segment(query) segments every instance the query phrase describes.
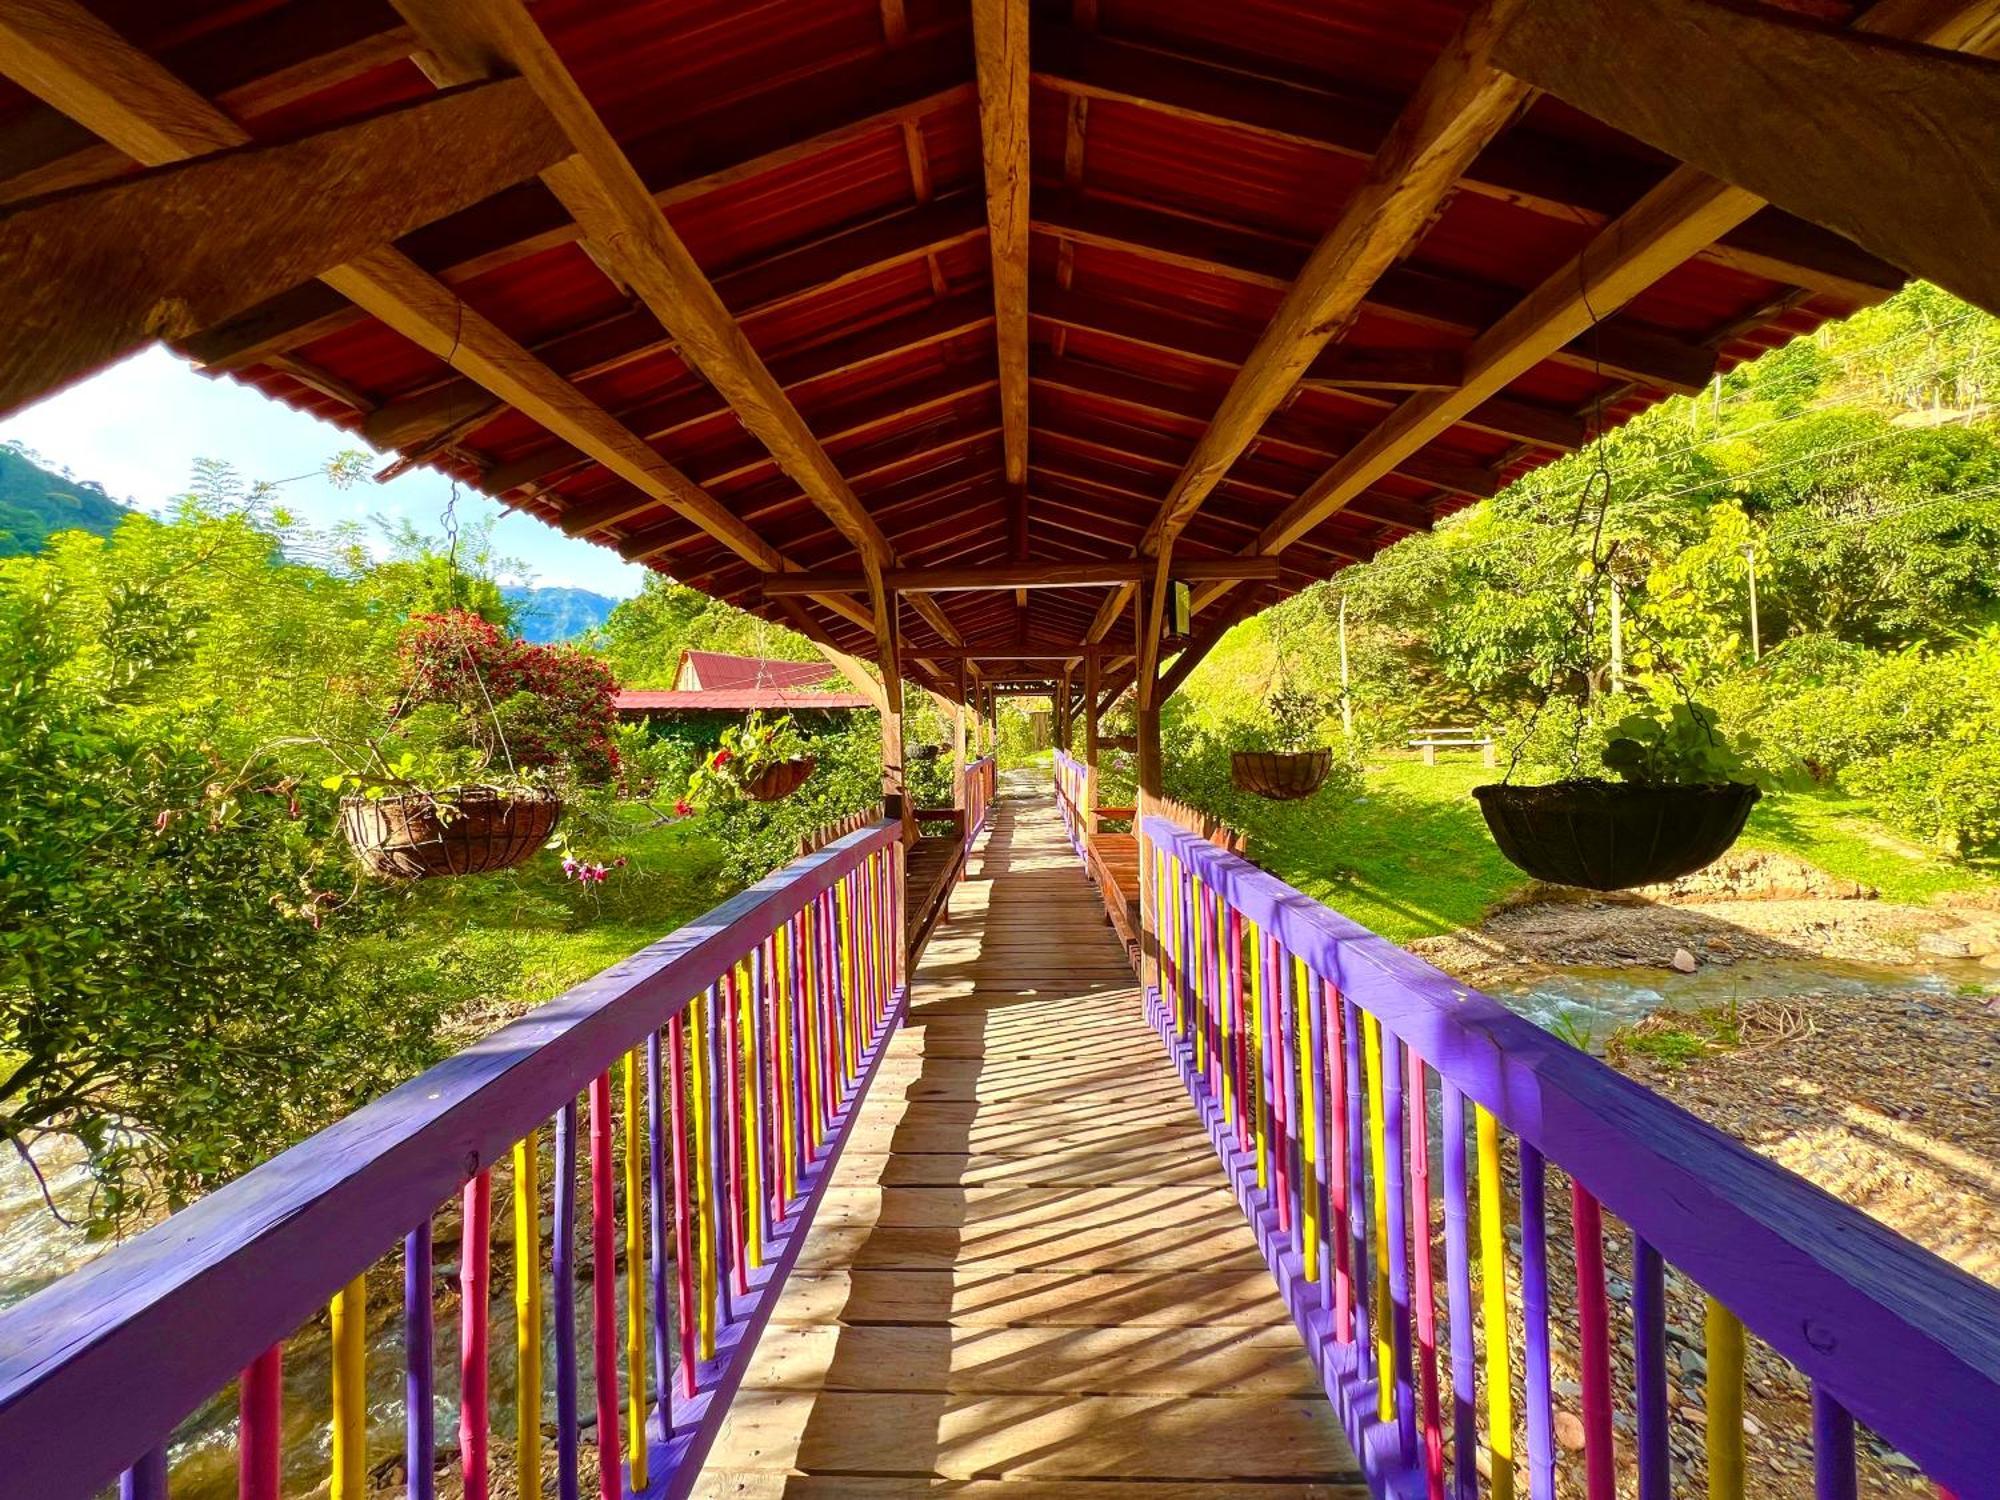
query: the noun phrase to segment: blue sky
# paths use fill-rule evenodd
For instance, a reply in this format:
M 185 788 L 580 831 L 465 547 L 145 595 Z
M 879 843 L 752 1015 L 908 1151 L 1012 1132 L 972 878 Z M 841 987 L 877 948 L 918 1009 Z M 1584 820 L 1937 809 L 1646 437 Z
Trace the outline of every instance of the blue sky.
M 206 377 L 157 345 L 0 422 L 0 442 L 19 441 L 53 467 L 67 466 L 78 480 L 97 480 L 111 496 L 153 510 L 185 490 L 196 458 L 225 460 L 249 481 L 311 476 L 283 486 L 281 502 L 314 528 L 381 515 L 409 520 L 437 535 L 450 486 L 436 474 L 419 470 L 381 486 L 368 480 L 341 491 L 315 472 L 341 449 L 367 446 L 358 439 L 229 380 Z M 528 582 L 581 587 L 622 599 L 640 591 L 644 570 L 622 561 L 611 550 L 570 538 L 470 490 L 460 491 L 460 520 L 498 516 L 493 542 L 498 555 L 524 563 Z

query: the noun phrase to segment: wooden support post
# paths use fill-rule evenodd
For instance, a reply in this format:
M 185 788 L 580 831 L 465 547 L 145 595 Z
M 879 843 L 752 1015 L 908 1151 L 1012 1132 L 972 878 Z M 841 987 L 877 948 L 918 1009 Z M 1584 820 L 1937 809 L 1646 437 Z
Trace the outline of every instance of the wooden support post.
M 1073 749 L 1072 718 L 1073 708 L 1070 670 L 1066 663 L 1059 672 L 1054 699 L 1054 721 L 1057 746 L 1065 753 L 1071 753 Z
M 1157 671 L 1157 654 L 1143 650 L 1148 629 L 1150 584 L 1141 582 L 1134 597 L 1135 639 L 1135 709 L 1137 780 L 1135 832 L 1139 858 L 1139 878 L 1141 902 L 1140 973 L 1142 990 L 1159 984 L 1159 958 L 1150 874 L 1155 853 L 1143 832 L 1143 820 L 1151 813 L 1156 800 L 1164 795 Z

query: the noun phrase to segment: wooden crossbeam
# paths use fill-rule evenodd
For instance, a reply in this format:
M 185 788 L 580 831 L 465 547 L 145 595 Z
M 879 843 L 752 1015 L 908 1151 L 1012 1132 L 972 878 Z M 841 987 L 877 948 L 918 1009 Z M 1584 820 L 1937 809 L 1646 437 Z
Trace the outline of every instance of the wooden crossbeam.
M 947 27 L 883 56 L 862 56 L 834 66 L 808 89 L 786 86 L 704 114 L 698 132 L 675 124 L 633 143 L 628 151 L 660 206 L 668 208 L 871 137 L 902 123 L 959 107 L 972 98 L 972 83 L 961 79 L 965 38 L 962 28 Z M 426 267 L 454 282 L 579 239 L 578 225 L 552 198 L 540 204 L 502 200 L 413 238 L 407 249 Z M 321 288 L 278 299 L 188 341 L 184 352 L 215 369 L 239 369 L 275 349 L 291 348 L 353 325 L 357 315 Z
M 323 274 L 321 279 L 438 357 L 447 361 L 626 481 L 671 508 L 762 572 L 794 566 L 639 438 L 398 250 L 384 247 Z M 31 76 L 76 113 L 77 122 L 125 148 L 172 151 L 180 158 L 211 152 L 215 143 L 241 127 L 69 0 L 34 0 L 7 13 L 16 19 L 32 14 L 40 24 Z M 870 612 L 840 595 L 817 600 L 838 615 L 872 632 L 876 624 Z M 61 81 L 72 77 L 85 81 L 71 88 Z M 117 80 L 117 88 L 106 90 L 101 80 Z
M 1595 236 L 1576 257 L 1550 275 L 1481 337 L 1467 354 L 1465 383 L 1458 391 L 1418 393 L 1406 399 L 1261 533 L 1256 552 L 1277 553 L 1301 540 L 1320 523 L 1460 419 L 1471 406 L 1497 392 L 1645 288 L 1763 208 L 1763 199 L 1683 166 Z M 1861 27 L 1911 26 L 1910 41 L 1951 40 L 1966 34 L 1967 18 L 1991 17 L 1994 0 L 1937 0 L 1929 4 L 1904 4 L 1863 15 Z M 1207 605 L 1233 586 L 1219 581 L 1197 590 L 1196 607 Z
M 1030 159 L 1028 46 L 1029 12 L 1027 0 L 972 0 L 972 18 L 996 324 L 996 339 L 1005 443 L 1005 471 L 1010 484 L 1025 481 L 1029 441 L 1027 344 Z
M 1309 249 L 1291 240 L 1126 204 L 1081 198 L 1056 192 L 1038 192 L 1033 206 L 1037 228 L 1076 241 L 1264 289 L 1286 292 L 1302 272 Z M 1682 395 L 1700 390 L 1714 371 L 1715 352 L 1626 319 L 1611 318 L 1589 339 L 1552 351 L 1550 360 L 1574 368 L 1607 371 Z M 1363 308 L 1411 325 L 1462 334 L 1482 331 L 1510 305 L 1513 295 L 1508 289 L 1402 263 L 1385 270 L 1363 297 Z M 1059 317 L 1059 304 L 1038 291 L 1031 304 L 1037 316 Z M 1338 385 L 1337 364 L 1322 372 L 1316 368 L 1303 377 Z M 1104 330 L 1144 337 L 1143 323 Z
M 400 61 L 413 47 L 411 35 L 386 8 L 343 0 L 297 0 L 228 28 L 226 46 L 207 28 L 165 47 L 158 57 L 164 69 L 233 119 L 260 117 L 358 75 Z M 0 184 L 0 204 L 107 180 L 129 170 L 128 156 L 51 105 L 39 103 L 12 113 L 0 129 L 0 159 L 9 175 Z M 2 23 L 20 29 L 32 13 L 22 10 Z M 101 87 L 110 80 L 86 80 L 86 87 Z
M 1394 104 L 1347 89 L 1331 92 L 1141 46 L 1093 37 L 1058 25 L 1045 25 L 1036 32 L 1032 64 L 1035 83 L 1083 102 L 1101 100 L 1274 141 L 1303 145 L 1362 160 L 1373 156 L 1393 124 Z M 1626 211 L 1659 177 L 1653 164 L 1538 135 L 1531 127 L 1511 131 L 1468 166 L 1462 187 L 1561 221 L 1598 226 Z M 1708 258 L 1762 277 L 1834 296 L 1857 307 L 1880 301 L 1903 284 L 1902 272 L 1838 235 L 1774 210 L 1751 219 L 1705 253 Z M 1883 13 L 1875 29 L 1889 35 L 1918 36 L 1918 11 L 1935 10 L 1940 0 L 1885 0 L 1870 11 Z M 1978 50 L 1965 40 L 1931 36 L 1931 44 Z M 1884 9 L 1895 4 L 1900 20 Z
M 1643 141 L 1817 223 L 1839 231 L 1914 274 L 1925 276 L 1992 312 L 2000 309 L 2000 127 L 2000 66 L 1943 50 L 1908 48 L 1860 34 L 1838 32 L 1779 13 L 1691 0 L 1529 0 L 1494 54 L 1499 65 Z
M 132 122 L 123 139 L 168 165 L 14 209 L 0 223 L 0 359 L 0 412 L 12 410 L 155 339 L 180 337 L 537 173 L 568 153 L 563 134 L 524 83 L 510 80 L 424 99 L 288 141 L 253 145 L 226 116 L 187 131 L 190 144 L 235 136 L 235 147 L 177 162 L 162 141 L 160 122 Z M 98 80 L 82 83 L 50 46 L 21 43 L 27 21 L 52 15 L 41 5 L 0 11 L 0 67 L 83 109 L 103 102 Z
M 1464 169 L 1530 97 L 1526 86 L 1491 67 L 1487 54 L 1519 0 L 1487 0 L 1466 22 L 1421 82 L 1334 225 L 1315 250 L 1240 370 L 1141 543 L 1142 552 L 1158 559 L 1149 592 L 1150 621 L 1140 640 L 1140 681 L 1150 687 L 1168 594 L 1172 547 L 1181 530 L 1329 342 L 1345 330 L 1380 277 L 1415 244 Z M 1095 641 L 1109 628 L 1109 619 L 1093 623 Z
M 1136 581 L 1149 565 L 1137 559 L 1098 562 L 1002 564 L 973 567 L 902 568 L 884 571 L 883 585 L 892 592 L 914 595 L 935 592 L 970 591 L 1006 591 L 1018 588 L 1065 588 L 1105 586 Z M 1177 560 L 1173 576 L 1179 581 L 1272 581 L 1280 575 L 1277 557 Z M 832 592 L 861 592 L 867 587 L 866 576 L 858 573 L 808 572 L 764 578 L 761 588 L 767 597 Z
M 514 70 L 527 80 L 576 147 L 574 156 L 543 174 L 543 181 L 567 208 L 598 253 L 672 334 L 683 357 L 702 372 L 787 473 L 830 517 L 872 570 L 889 562 L 888 543 L 763 363 L 619 146 L 520 0 L 398 0 L 398 8 L 423 39 L 443 78 L 458 81 Z

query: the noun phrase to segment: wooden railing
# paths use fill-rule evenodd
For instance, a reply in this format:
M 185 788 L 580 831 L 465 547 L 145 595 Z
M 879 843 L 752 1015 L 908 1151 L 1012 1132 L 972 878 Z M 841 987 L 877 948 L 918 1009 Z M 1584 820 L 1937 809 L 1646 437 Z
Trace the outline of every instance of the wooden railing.
M 851 833 L 883 820 L 885 815 L 881 803 L 849 814 L 800 837 L 797 853 L 801 856 L 812 853 Z
M 585 1419 L 579 1408 L 579 1361 L 594 1374 L 597 1489 L 604 1497 L 686 1495 L 792 1264 L 858 1106 L 903 1007 L 900 827 L 882 822 L 851 832 L 213 1194 L 0 1317 L 0 1493 L 44 1500 L 83 1500 L 116 1478 L 135 1500 L 165 1496 L 173 1427 L 236 1380 L 240 1390 L 239 1494 L 253 1500 L 279 1497 L 285 1340 L 331 1307 L 332 1497 L 359 1500 L 387 1446 L 403 1449 L 413 1496 L 429 1496 L 434 1465 L 432 1215 L 462 1209 L 459 1460 L 468 1496 L 487 1494 L 489 1366 L 512 1360 L 519 1496 L 539 1494 L 544 1389 L 553 1390 L 560 1494 L 576 1495 Z M 401 1272 L 407 1398 L 401 1443 L 371 1443 L 365 1355 L 371 1270 Z M 496 1177 L 513 1198 L 514 1339 L 490 1340 L 491 1215 Z M 588 1199 L 588 1242 L 579 1242 L 578 1168 Z M 579 1300 L 588 1304 L 588 1339 L 579 1344 Z M 554 1369 L 542 1369 L 542 1348 L 553 1331 Z
M 963 815 L 962 834 L 965 849 L 968 855 L 979 833 L 983 831 L 989 818 L 992 801 L 997 794 L 997 759 L 991 754 L 969 763 L 964 769 L 961 779 L 958 802 Z
M 1555 1496 L 1554 1359 L 1575 1372 L 1587 1500 L 1621 1495 L 1614 1452 L 1636 1457 L 1638 1500 L 1761 1495 L 1756 1437 L 1743 1420 L 1745 1328 L 1809 1380 L 1817 1497 L 1855 1497 L 1857 1419 L 1961 1500 L 2000 1494 L 2000 1295 L 1622 1075 L 1224 850 L 1159 817 L 1142 819 L 1148 934 L 1160 973 L 1146 1000 L 1378 1496 L 1511 1498 L 1522 1460 L 1534 1500 Z M 1668 1268 L 1680 1293 L 1699 1287 L 1705 1311 L 1702 1489 L 1669 1439 Z M 1606 1238 L 1630 1241 L 1629 1339 L 1618 1339 L 1633 1381 L 1614 1387 Z M 1549 1213 L 1551 1167 L 1569 1182 L 1567 1223 Z
M 1053 779 L 1058 810 L 1071 846 L 1081 859 L 1085 854 L 1085 840 L 1088 830 L 1086 815 L 1087 789 L 1087 767 L 1061 750 L 1056 750 L 1053 761 Z

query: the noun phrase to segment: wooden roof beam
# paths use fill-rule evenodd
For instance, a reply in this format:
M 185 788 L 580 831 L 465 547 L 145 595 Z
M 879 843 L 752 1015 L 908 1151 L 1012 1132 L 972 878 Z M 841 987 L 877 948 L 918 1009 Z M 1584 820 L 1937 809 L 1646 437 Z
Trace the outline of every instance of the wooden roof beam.
M 1036 228 L 1084 243 L 1272 291 L 1287 291 L 1303 273 L 1308 248 L 1288 238 L 1136 206 L 1042 191 L 1035 198 Z M 1698 393 L 1715 370 L 1714 351 L 1624 318 L 1611 318 L 1590 338 L 1551 352 L 1550 361 L 1574 368 L 1624 375 L 1677 394 Z M 1361 300 L 1364 309 L 1417 326 L 1476 336 L 1505 311 L 1515 294 L 1503 288 L 1403 262 L 1386 269 Z M 1061 303 L 1038 291 L 1033 304 L 1036 314 L 1054 316 Z
M 1060 563 L 1042 562 L 971 567 L 939 567 L 887 570 L 883 575 L 884 586 L 894 592 L 909 594 L 961 591 L 1010 591 L 1017 588 L 1075 588 L 1108 586 L 1138 580 L 1145 564 L 1135 559 L 1126 561 Z M 1206 581 L 1225 578 L 1241 581 L 1273 581 L 1279 576 L 1278 558 L 1180 559 L 1174 565 L 1175 581 Z M 761 586 L 766 597 L 827 592 L 857 592 L 866 586 L 864 576 L 850 573 L 805 573 L 764 578 Z
M 287 141 L 253 144 L 225 115 L 209 120 L 190 95 L 182 126 L 129 119 L 73 67 L 79 54 L 45 42 L 33 23 L 56 13 L 37 5 L 0 10 L 0 70 L 112 125 L 120 141 L 163 165 L 12 210 L 0 222 L 0 361 L 0 413 L 27 403 L 158 338 L 179 336 L 304 281 L 554 164 L 569 151 L 561 132 L 525 84 L 511 80 L 427 98 Z M 192 147 L 232 138 L 235 148 L 177 155 L 167 138 L 176 133 Z M 183 87 L 161 70 L 145 85 L 168 94 Z M 109 32 L 99 29 L 90 46 L 103 49 Z
M 1991 252 L 2000 239 L 2000 68 L 1950 51 L 1913 49 L 1854 32 L 1843 34 L 1784 15 L 1681 0 L 1626 6 L 1603 0 L 1530 0 L 1495 52 L 1501 65 L 1599 119 L 1736 186 L 1856 240 L 1891 263 L 1934 281 L 1990 311 L 2000 311 L 2000 264 Z M 1591 31 L 1615 26 L 1617 47 L 1592 46 Z M 1990 4 L 1952 7 L 1951 25 L 1969 10 L 1991 16 Z M 1871 13 L 1858 23 L 1861 33 L 1883 23 Z
M 1032 63 L 1036 83 L 1083 99 L 1103 99 L 1276 140 L 1303 144 L 1363 159 L 1374 156 L 1394 119 L 1394 105 L 1349 93 L 1315 89 L 1141 46 L 1096 38 L 1056 24 L 1037 28 Z M 1592 152 L 1523 129 L 1495 143 L 1470 164 L 1461 186 L 1559 220 L 1598 227 L 1623 213 L 1660 179 L 1654 163 Z M 1808 287 L 1860 307 L 1897 291 L 1904 278 L 1894 266 L 1815 224 L 1773 211 L 1756 216 L 1705 253 L 1714 260 L 1786 284 Z M 1934 7 L 1938 0 L 1906 0 L 1919 7 Z M 1892 28 L 1885 20 L 1885 34 L 1916 35 Z
M 1025 480 L 1028 458 L 1028 346 L 1027 342 L 1030 162 L 1028 45 L 1029 11 L 1027 0 L 972 0 L 972 19 L 994 299 L 997 357 L 1005 441 L 1005 471 L 1009 482 L 1018 485 Z
M 763 571 L 781 571 L 793 565 L 646 444 L 401 252 L 384 246 L 322 275 L 329 285 L 428 351 L 468 374 L 520 411 L 592 457 L 621 479 L 668 505 L 732 551 Z M 124 148 L 205 153 L 240 127 L 69 0 L 34 0 L 33 16 L 42 25 L 36 41 L 36 74 L 82 123 Z M 826 605 L 873 629 L 872 617 L 841 599 Z M 24 5 L 8 12 L 16 24 L 31 13 Z
M 217 33 L 205 30 L 164 50 L 157 59 L 164 69 L 233 120 L 243 120 L 268 113 L 362 73 L 400 60 L 414 48 L 413 36 L 388 7 L 345 0 L 297 0 Z M 18 112 L 0 128 L 0 162 L 8 174 L 0 183 L 0 205 L 124 175 L 129 157 L 51 105 L 38 103 Z
M 886 541 L 754 349 L 571 74 L 519 0 L 397 0 L 398 8 L 423 38 L 444 79 L 455 81 L 513 71 L 525 78 L 561 124 L 576 149 L 575 156 L 542 174 L 544 182 L 571 213 L 600 256 L 649 308 L 676 341 L 682 357 L 702 372 L 795 482 L 836 522 L 871 572 L 891 561 Z
M 746 323 L 790 301 L 832 292 L 852 280 L 881 272 L 978 232 L 976 226 L 954 206 L 902 214 L 844 235 L 814 240 L 811 257 L 794 247 L 716 276 L 716 288 L 735 315 Z M 769 357 L 772 373 L 788 388 L 962 334 L 992 321 L 991 299 L 966 293 L 846 339 Z M 583 382 L 674 351 L 674 346 L 647 309 L 634 307 L 550 334 L 530 346 L 535 354 L 571 381 Z M 449 378 L 384 404 L 363 431 L 376 446 L 408 448 L 459 422 L 468 410 L 485 415 L 498 411 L 470 382 Z M 725 402 L 691 370 L 681 379 L 648 397 L 649 404 L 674 410 L 673 425 L 685 425 L 728 410 Z
M 631 144 L 628 151 L 658 204 L 668 208 L 862 139 L 902 121 L 958 106 L 972 97 L 972 84 L 963 78 L 963 28 L 945 27 L 888 53 L 857 56 L 836 66 L 807 90 L 787 85 L 704 116 L 697 132 L 675 124 Z M 553 197 L 531 204 L 499 198 L 413 236 L 404 248 L 420 265 L 455 281 L 578 240 L 582 232 Z M 186 341 L 184 353 L 217 369 L 237 369 L 269 350 L 294 347 L 354 324 L 356 313 L 320 289 L 305 287 Z
M 1553 273 L 1475 343 L 1468 355 L 1466 385 L 1455 393 L 1422 393 L 1406 400 L 1260 535 L 1259 552 L 1282 552 L 1379 478 L 1461 418 L 1467 408 L 1520 376 L 1546 356 L 1546 350 L 1580 336 L 1588 327 L 1764 206 L 1754 193 L 1718 181 L 1691 167 L 1682 167 L 1594 238 L 1577 257 Z M 1922 39 L 1952 34 L 1966 16 L 1991 16 L 1993 0 L 1967 0 L 1963 3 L 1914 7 Z M 1204 604 L 1232 586 L 1221 582 L 1206 587 L 1197 597 Z M 1900 7 L 1876 20 L 1888 25 L 1911 13 Z M 2000 80 L 2000 74 L 1983 67 L 1980 72 Z

